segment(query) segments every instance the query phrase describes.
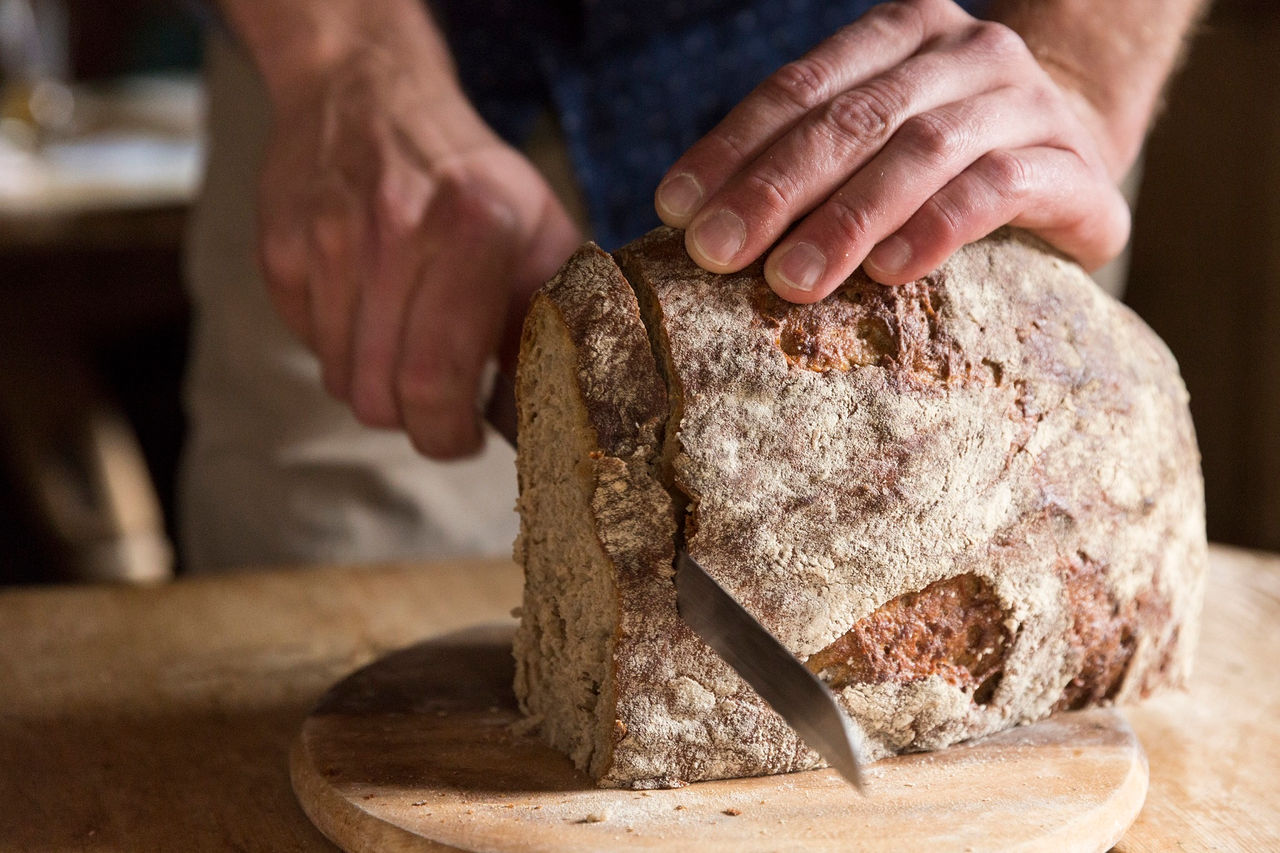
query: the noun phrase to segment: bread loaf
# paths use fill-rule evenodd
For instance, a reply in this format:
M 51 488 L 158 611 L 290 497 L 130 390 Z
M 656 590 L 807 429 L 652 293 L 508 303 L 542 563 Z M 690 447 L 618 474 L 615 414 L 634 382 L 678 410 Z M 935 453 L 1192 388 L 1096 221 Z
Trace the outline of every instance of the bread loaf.
M 1133 313 L 1101 292 L 1080 268 L 1019 231 L 1004 230 L 963 249 L 927 279 L 899 287 L 880 286 L 858 273 L 822 303 L 786 304 L 767 288 L 758 265 L 728 276 L 704 272 L 687 258 L 681 232 L 662 227 L 611 256 L 588 244 L 536 295 L 525 326 L 517 381 L 521 534 L 514 549 L 527 577 L 516 644 L 516 696 L 547 741 L 605 786 L 650 787 L 819 767 L 820 759 L 677 617 L 672 564 L 679 519 L 691 554 L 832 688 L 865 731 L 868 757 L 937 748 L 1073 708 L 1134 699 L 1188 678 L 1206 566 L 1202 480 L 1185 390 L 1168 349 Z

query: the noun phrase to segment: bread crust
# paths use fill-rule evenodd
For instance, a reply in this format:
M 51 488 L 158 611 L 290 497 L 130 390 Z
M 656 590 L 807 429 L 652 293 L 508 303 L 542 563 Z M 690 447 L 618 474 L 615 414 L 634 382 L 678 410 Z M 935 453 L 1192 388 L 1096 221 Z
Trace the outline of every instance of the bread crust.
M 591 242 L 576 251 L 565 263 L 555 277 L 535 294 L 531 314 L 541 303 L 557 312 L 577 351 L 578 387 L 601 454 L 619 458 L 631 457 L 640 449 L 654 447 L 660 442 L 668 412 L 666 386 L 657 369 L 645 328 L 640 321 L 635 294 L 610 255 Z M 526 338 L 534 332 L 528 325 L 524 332 Z
M 573 460 L 591 517 L 585 521 L 611 574 L 613 638 L 607 676 L 600 686 L 599 723 L 611 735 L 596 737 L 584 732 L 584 739 L 597 741 L 579 766 L 602 780 L 632 781 L 634 773 L 624 779 L 628 747 L 616 752 L 615 744 L 626 730 L 629 684 L 623 687 L 623 710 L 618 710 L 618 661 L 634 659 L 643 645 L 643 624 L 635 624 L 647 601 L 659 609 L 675 609 L 671 581 L 677 515 L 669 494 L 652 473 L 669 413 L 665 384 L 658 372 L 634 293 L 609 255 L 592 243 L 577 251 L 532 301 L 522 340 L 521 374 L 516 383 L 520 436 L 528 435 L 530 419 L 541 416 L 537 404 L 528 399 L 524 371 L 542 315 L 553 314 L 557 328 L 569 337 L 576 359 L 573 370 L 582 422 L 563 426 L 591 432 L 586 457 Z M 540 628 L 528 616 L 562 593 L 555 589 L 534 589 L 526 584 L 523 620 L 515 640 L 517 663 L 516 695 L 527 713 L 563 699 L 546 695 L 550 686 L 535 683 L 539 669 L 529 659 L 539 654 Z M 514 549 L 516 562 L 530 566 L 529 548 L 538 547 L 534 510 L 527 499 L 531 477 L 536 476 L 527 447 L 519 455 L 521 534 Z M 581 519 L 560 519 L 550 523 L 581 523 Z
M 928 279 L 888 288 L 857 274 L 835 295 L 810 307 L 781 302 L 767 289 L 758 264 L 731 276 L 706 273 L 688 259 L 680 232 L 662 227 L 621 250 L 617 257 L 656 328 L 648 329 L 666 364 L 669 471 L 653 443 L 622 489 L 655 496 L 651 483 L 674 491 L 671 507 L 688 500 L 687 544 L 692 554 L 794 652 L 827 679 L 866 732 L 869 756 L 939 747 L 1043 717 L 1055 709 L 1138 698 L 1161 686 L 1183 684 L 1190 670 L 1206 564 L 1202 480 L 1185 390 L 1168 349 L 1134 314 L 1099 290 L 1081 269 L 1030 236 L 1006 229 L 963 249 Z M 803 769 L 819 762 L 780 719 L 678 620 L 670 579 L 670 547 L 637 556 L 615 542 L 619 605 L 614 667 L 619 736 L 601 784 L 644 786 Z M 584 362 L 584 390 L 631 383 L 633 371 Z M 597 514 L 607 529 L 662 502 L 623 499 Z M 887 641 L 913 638 L 909 654 Z M 968 621 L 943 618 L 960 607 Z

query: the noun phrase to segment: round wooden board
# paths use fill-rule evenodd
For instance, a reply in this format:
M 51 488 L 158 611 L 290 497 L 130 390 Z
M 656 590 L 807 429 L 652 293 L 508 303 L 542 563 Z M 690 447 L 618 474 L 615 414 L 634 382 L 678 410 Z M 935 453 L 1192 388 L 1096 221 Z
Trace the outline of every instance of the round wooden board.
M 878 762 L 867 769 L 867 795 L 862 797 L 831 770 L 700 783 L 673 790 L 642 791 L 598 789 L 562 755 L 512 725 L 521 720 L 512 691 L 511 626 L 478 628 L 429 641 L 389 655 L 333 686 L 306 720 L 291 756 L 292 783 L 302 807 L 321 831 L 346 851 L 484 850 L 489 851 L 685 850 L 696 844 L 701 851 L 805 850 L 1105 850 L 1116 842 L 1140 811 L 1148 784 L 1146 757 L 1122 715 L 1110 709 L 1058 714 L 1048 720 L 938 752 L 903 756 Z

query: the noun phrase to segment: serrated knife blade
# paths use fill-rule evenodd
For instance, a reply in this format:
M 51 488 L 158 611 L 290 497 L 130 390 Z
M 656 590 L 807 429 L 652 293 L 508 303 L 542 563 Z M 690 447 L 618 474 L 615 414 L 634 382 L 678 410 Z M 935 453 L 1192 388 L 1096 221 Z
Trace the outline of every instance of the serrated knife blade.
M 676 562 L 677 605 L 680 617 L 754 689 L 785 720 L 808 746 L 812 748 L 858 790 L 864 793 L 857 726 L 840 705 L 831 690 L 793 654 L 682 548 L 678 552 Z

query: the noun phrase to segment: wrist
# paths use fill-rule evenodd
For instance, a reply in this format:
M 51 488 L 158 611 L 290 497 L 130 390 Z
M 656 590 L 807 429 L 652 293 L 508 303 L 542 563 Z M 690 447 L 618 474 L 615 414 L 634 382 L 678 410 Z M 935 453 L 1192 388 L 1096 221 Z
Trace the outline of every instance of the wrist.
M 261 0 L 220 0 L 229 22 L 262 74 L 270 99 L 278 109 L 306 100 L 346 70 L 381 66 L 393 67 L 401 74 L 411 74 L 419 80 L 423 95 L 432 100 L 464 100 L 447 47 L 420 0 L 328 0 L 322 3 L 298 0 L 262 4 Z
M 1136 160 L 1155 110 L 1155 102 L 1160 83 L 1154 81 L 1148 85 L 1124 74 L 1099 73 L 1081 63 L 1079 53 L 1062 47 L 1049 39 L 1041 39 L 1039 31 L 1033 30 L 1023 37 L 1039 65 L 1057 86 L 1078 120 L 1091 134 L 1103 162 L 1114 181 L 1121 179 Z
M 1033 54 L 1039 64 L 1058 87 L 1076 117 L 1090 133 L 1097 146 L 1098 152 L 1110 175 L 1117 180 L 1125 174 L 1136 158 L 1143 141 L 1150 114 L 1150 109 L 1126 109 L 1113 94 L 1075 66 L 1054 56 L 1051 50 L 1033 50 Z
M 1101 155 L 1112 177 L 1119 180 L 1134 163 L 1159 106 L 1164 85 L 1180 58 L 1188 31 L 1205 4 L 1204 0 L 1131 0 L 1118 4 L 1097 0 L 992 0 L 986 15 L 1009 26 L 1021 36 L 1032 54 L 1063 92 L 1077 115 L 1094 135 Z

